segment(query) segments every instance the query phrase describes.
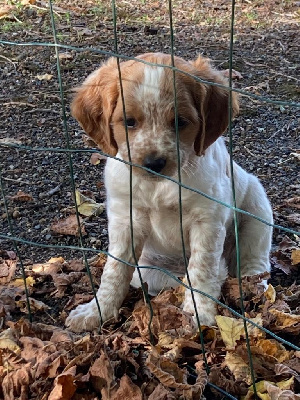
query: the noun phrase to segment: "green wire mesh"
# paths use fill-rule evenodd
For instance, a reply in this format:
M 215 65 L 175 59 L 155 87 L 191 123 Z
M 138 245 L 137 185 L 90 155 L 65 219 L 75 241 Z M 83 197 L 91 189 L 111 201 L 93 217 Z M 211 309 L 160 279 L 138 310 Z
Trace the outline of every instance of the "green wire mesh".
M 131 247 L 134 263 L 119 259 L 106 251 L 84 247 L 77 203 L 75 202 L 76 215 L 79 233 L 78 246 L 60 246 L 34 242 L 15 236 L 8 209 L 7 202 L 5 195 L 1 169 L 0 172 L 0 186 L 7 218 L 10 235 L 0 234 L 0 238 L 11 241 L 18 256 L 25 285 L 25 290 L 30 321 L 33 319 L 30 310 L 29 299 L 25 276 L 25 271 L 21 253 L 19 249 L 19 243 L 38 247 L 75 250 L 81 251 L 98 309 L 102 324 L 101 310 L 96 296 L 96 292 L 87 258 L 87 252 L 102 253 L 130 267 L 137 268 L 145 298 L 150 310 L 149 334 L 152 340 L 151 324 L 153 313 L 150 299 L 143 283 L 140 270 L 144 268 L 149 268 L 162 271 L 191 292 L 196 314 L 205 365 L 209 374 L 209 370 L 204 350 L 204 341 L 197 309 L 193 293 L 199 293 L 213 300 L 220 306 L 228 310 L 234 315 L 243 319 L 254 395 L 257 395 L 252 357 L 248 335 L 247 324 L 251 324 L 292 349 L 300 351 L 299 347 L 288 341 L 281 338 L 267 329 L 257 324 L 245 316 L 241 279 L 239 245 L 239 237 L 237 219 L 238 212 L 250 216 L 270 226 L 292 234 L 299 235 L 300 233 L 292 229 L 275 224 L 271 224 L 262 218 L 240 209 L 236 205 L 232 150 L 233 150 L 232 135 L 232 95 L 233 91 L 261 102 L 293 108 L 300 109 L 300 103 L 275 100 L 232 87 L 232 68 L 234 40 L 235 1 L 231 1 L 230 47 L 228 56 L 229 64 L 229 88 L 225 87 L 229 92 L 229 105 L 228 109 L 229 117 L 229 146 L 232 190 L 232 204 L 227 204 L 198 190 L 183 184 L 181 180 L 179 141 L 177 113 L 177 98 L 175 80 L 176 71 L 191 76 L 191 75 L 175 67 L 174 62 L 175 53 L 172 5 L 172 0 L 168 0 L 169 13 L 171 56 L 172 62 L 170 66 L 150 63 L 144 60 L 137 59 L 120 54 L 118 49 L 117 12 L 116 1 L 112 0 L 112 7 L 114 38 L 114 50 L 110 52 L 99 49 L 71 46 L 58 43 L 54 15 L 51 0 L 49 0 L 49 6 L 53 37 L 53 43 L 0 41 L 3 45 L 12 46 L 28 46 L 53 47 L 56 54 L 58 79 L 60 94 L 63 126 L 66 142 L 66 147 L 59 148 L 41 147 L 33 147 L 10 143 L 0 143 L 4 147 L 12 147 L 24 151 L 42 151 L 65 154 L 67 159 L 70 173 L 70 182 L 74 199 L 76 186 L 74 177 L 73 158 L 74 154 L 99 152 L 126 164 L 130 166 L 130 179 L 128 183 L 130 190 L 130 211 Z M 133 227 L 132 204 L 132 168 L 136 167 L 151 171 L 146 168 L 132 162 L 130 152 L 127 127 L 126 128 L 126 139 L 129 157 L 128 162 L 103 153 L 98 150 L 74 148 L 71 143 L 68 128 L 59 56 L 59 49 L 71 50 L 81 52 L 88 50 L 92 53 L 117 57 L 121 95 L 123 106 L 124 119 L 126 119 L 126 111 L 121 77 L 120 60 L 128 60 L 132 59 L 145 64 L 158 66 L 171 69 L 173 74 L 173 85 L 175 109 L 176 132 L 178 167 L 178 180 L 150 171 L 156 175 L 174 182 L 178 185 L 178 194 L 179 216 L 183 256 L 186 268 L 187 284 L 180 280 L 170 272 L 155 266 L 145 266 L 139 265 L 135 252 Z M 237 255 L 237 267 L 240 296 L 241 314 L 214 297 L 192 287 L 188 271 L 182 223 L 182 205 L 181 196 L 182 188 L 190 190 L 233 210 Z M 217 390 L 229 399 L 236 399 L 232 395 L 210 383 L 209 385 Z M 192 75 L 194 80 L 210 85 L 223 87 L 222 85 L 205 81 Z

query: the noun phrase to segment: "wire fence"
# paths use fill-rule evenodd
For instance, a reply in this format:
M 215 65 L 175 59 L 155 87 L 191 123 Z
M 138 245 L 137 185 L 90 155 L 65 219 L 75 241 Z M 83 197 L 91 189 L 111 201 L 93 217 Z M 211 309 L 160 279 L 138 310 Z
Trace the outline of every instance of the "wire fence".
M 114 33 L 114 48 L 111 52 L 100 49 L 73 46 L 61 44 L 58 38 L 52 4 L 50 0 L 49 7 L 52 27 L 53 43 L 45 42 L 20 42 L 0 40 L 1 44 L 5 46 L 27 46 L 50 47 L 55 51 L 57 62 L 57 70 L 64 132 L 65 136 L 66 147 L 35 147 L 12 143 L 1 143 L 0 146 L 4 148 L 13 148 L 28 152 L 46 152 L 66 154 L 70 173 L 70 179 L 73 196 L 75 200 L 76 185 L 74 174 L 73 155 L 97 152 L 116 160 L 129 166 L 130 176 L 128 184 L 130 188 L 130 218 L 131 250 L 134 263 L 119 258 L 109 252 L 88 247 L 84 245 L 83 237 L 77 203 L 75 205 L 79 236 L 78 246 L 64 245 L 60 246 L 34 242 L 17 236 L 14 231 L 12 220 L 9 212 L 2 171 L 0 171 L 0 184 L 10 235 L 0 233 L 0 238 L 11 242 L 18 257 L 23 276 L 30 320 L 32 320 L 24 265 L 23 261 L 24 257 L 19 248 L 20 244 L 46 248 L 66 249 L 81 251 L 101 319 L 101 309 L 99 305 L 87 257 L 88 253 L 102 253 L 131 268 L 137 268 L 145 298 L 153 316 L 150 299 L 142 280 L 141 269 L 150 269 L 162 271 L 181 285 L 191 292 L 195 310 L 202 348 L 204 353 L 204 342 L 200 319 L 193 294 L 198 293 L 212 300 L 221 307 L 227 309 L 235 316 L 243 319 L 246 339 L 248 356 L 254 393 L 257 397 L 255 381 L 255 375 L 248 333 L 249 326 L 255 326 L 273 338 L 295 350 L 300 351 L 300 348 L 291 342 L 283 339 L 269 330 L 259 325 L 245 315 L 239 249 L 239 232 L 237 218 L 238 214 L 244 214 L 276 229 L 296 235 L 300 233 L 290 228 L 275 224 L 237 207 L 233 169 L 232 105 L 232 91 L 261 102 L 298 109 L 300 108 L 300 103 L 268 98 L 243 90 L 235 88 L 232 81 L 234 38 L 235 14 L 235 0 L 231 1 L 230 47 L 228 56 L 229 64 L 229 87 L 201 79 L 175 67 L 174 29 L 172 15 L 172 0 L 168 0 L 170 29 L 171 65 L 157 64 L 120 54 L 118 47 L 117 7 L 116 1 L 112 0 L 113 29 Z M 126 129 L 126 140 L 128 152 L 128 161 L 107 154 L 98 149 L 90 149 L 74 148 L 70 139 L 59 53 L 62 49 L 77 52 L 87 51 L 97 54 L 117 57 L 120 88 L 123 105 L 124 120 L 126 120 L 126 110 L 122 82 L 122 74 L 119 61 L 128 60 L 135 60 L 146 65 L 157 66 L 170 69 L 173 75 L 173 84 L 175 111 L 175 121 L 177 121 L 177 97 L 175 79 L 177 71 L 191 77 L 195 80 L 209 85 L 222 87 L 229 91 L 229 129 L 228 127 L 232 194 L 232 204 L 228 204 L 197 189 L 184 184 L 181 179 L 180 146 L 178 122 L 176 128 L 178 179 L 163 175 L 136 163 L 132 162 L 127 125 Z M 241 313 L 235 310 L 214 297 L 192 286 L 189 273 L 183 230 L 182 189 L 189 190 L 232 210 L 234 215 L 234 223 L 237 254 L 237 275 L 239 283 Z M 148 266 L 138 265 L 138 258 L 135 251 L 132 207 L 133 203 L 133 167 L 142 169 L 178 185 L 178 204 L 183 256 L 187 281 L 183 282 L 170 272 L 157 266 Z M 228 398 L 235 399 L 232 395 L 210 383 L 210 385 Z M 209 369 L 205 353 L 203 355 L 208 375 Z M 149 327 L 150 336 L 153 340 L 151 330 L 151 317 Z

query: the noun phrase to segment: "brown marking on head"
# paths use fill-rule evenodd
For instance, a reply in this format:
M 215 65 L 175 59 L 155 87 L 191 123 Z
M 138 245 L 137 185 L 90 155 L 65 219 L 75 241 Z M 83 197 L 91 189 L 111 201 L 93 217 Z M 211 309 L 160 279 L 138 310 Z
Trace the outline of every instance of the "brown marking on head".
M 115 58 L 111 58 L 97 70 L 92 73 L 77 90 L 71 105 L 71 110 L 72 114 L 78 121 L 84 130 L 104 152 L 114 156 L 117 154 L 117 146 L 110 124 L 112 115 L 118 96 L 118 76 L 117 63 Z
M 126 61 L 120 63 L 126 114 L 125 119 L 119 80 L 119 76 L 116 59 L 110 59 L 105 64 L 87 78 L 83 85 L 78 89 L 72 104 L 72 113 L 78 120 L 87 134 L 91 136 L 101 149 L 109 154 L 114 155 L 119 151 L 123 158 L 128 160 L 127 137 L 129 141 L 132 162 L 143 165 L 146 158 L 150 155 L 167 159 L 163 174 L 170 175 L 176 173 L 177 166 L 176 147 L 173 72 L 170 68 L 148 66 L 141 62 L 134 60 Z M 179 119 L 179 133 L 180 147 L 183 151 L 183 156 L 189 157 L 194 151 L 198 155 L 202 155 L 207 147 L 211 145 L 226 129 L 228 125 L 228 90 L 197 81 L 192 77 L 176 70 L 175 75 L 177 102 L 177 115 Z M 208 60 L 200 57 L 194 62 L 188 62 L 175 56 L 175 65 L 178 69 L 201 78 L 206 81 L 218 83 L 226 86 L 227 82 L 223 75 L 212 68 Z M 171 66 L 171 56 L 159 53 L 149 53 L 137 57 L 147 62 Z M 237 97 L 233 92 L 233 115 L 238 111 Z M 127 121 L 128 129 L 126 135 L 125 121 Z M 141 169 L 135 169 L 140 173 L 145 174 Z
M 224 133 L 228 126 L 229 122 L 229 91 L 225 88 L 197 82 L 195 86 L 200 89 L 198 94 L 195 93 L 199 111 L 202 122 L 201 129 L 196 138 L 194 147 L 196 154 L 200 155 L 220 136 Z M 191 63 L 196 70 L 194 75 L 206 81 L 220 84 L 224 86 L 228 86 L 228 81 L 222 73 L 212 68 L 209 60 L 200 56 Z M 239 110 L 238 97 L 236 93 L 232 91 L 232 117 L 236 116 Z M 203 91 L 206 94 L 203 96 Z

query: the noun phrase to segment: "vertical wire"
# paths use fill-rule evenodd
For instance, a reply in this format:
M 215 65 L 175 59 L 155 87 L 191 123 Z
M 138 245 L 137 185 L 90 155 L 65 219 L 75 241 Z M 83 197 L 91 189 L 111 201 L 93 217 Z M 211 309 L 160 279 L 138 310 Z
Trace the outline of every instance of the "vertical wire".
M 188 260 L 187 260 L 185 243 L 183 229 L 182 197 L 181 174 L 180 142 L 179 138 L 178 121 L 177 97 L 176 80 L 176 71 L 172 68 L 173 78 L 174 106 L 175 106 L 175 121 L 176 143 L 177 159 L 178 185 L 178 199 L 179 211 L 180 231 L 182 247 L 184 261 L 187 280 L 190 288 L 192 300 L 195 311 L 198 328 L 199 329 L 200 339 L 205 366 L 208 374 L 209 373 L 209 369 L 205 351 L 203 334 L 202 330 L 199 316 L 195 299 L 195 295 L 193 290 L 188 270 Z M 172 0 L 169 0 L 169 11 L 170 27 L 171 49 L 171 57 L 172 67 L 176 66 L 175 65 L 174 52 L 174 31 L 173 27 L 172 6 Z
M 233 205 L 234 207 L 233 212 L 234 226 L 236 245 L 237 271 L 237 275 L 239 284 L 240 304 L 242 314 L 245 333 L 246 344 L 250 368 L 251 376 L 255 398 L 257 398 L 257 392 L 255 382 L 255 378 L 254 369 L 251 350 L 249 337 L 248 333 L 247 324 L 245 320 L 245 311 L 243 301 L 242 279 L 241 274 L 240 262 L 239 239 L 239 230 L 237 217 L 236 204 L 236 196 L 234 175 L 233 156 L 233 147 L 232 124 L 232 77 L 233 55 L 233 39 L 234 33 L 235 11 L 235 0 L 232 0 L 231 6 L 231 15 L 230 38 L 229 61 L 229 96 L 228 111 L 229 125 L 228 129 L 229 135 L 229 143 L 230 165 L 231 178 L 232 194 Z
M 26 298 L 26 303 L 28 310 L 28 314 L 30 322 L 32 322 L 32 317 L 30 304 L 29 299 L 29 294 L 26 279 L 25 268 L 22 260 L 22 256 L 16 241 L 14 240 L 13 239 L 14 248 L 19 260 L 22 276 L 24 282 L 24 286 Z M 9 229 L 10 232 L 12 236 L 14 236 L 14 232 L 9 213 L 6 198 L 4 193 L 4 189 L 2 172 L 2 168 L 0 168 L 0 187 L 2 194 L 4 204 L 4 208 L 6 213 Z
M 68 150 L 71 149 L 69 134 L 67 123 L 66 112 L 64 97 L 64 93 L 61 76 L 61 71 L 59 57 L 58 46 L 55 21 L 54 16 L 52 5 L 52 0 L 49 0 L 49 5 L 51 20 L 52 29 L 55 47 L 55 51 L 57 63 L 57 67 L 58 79 L 60 95 L 61 105 L 63 116 L 63 125 L 67 147 Z M 81 247 L 84 247 L 80 221 L 79 217 L 78 206 L 76 200 L 76 187 L 74 177 L 74 173 L 72 153 L 68 151 L 68 158 L 70 174 L 70 178 L 71 188 L 75 204 L 76 215 L 79 235 L 79 243 Z M 91 284 L 92 290 L 100 318 L 100 322 L 99 331 L 101 334 L 101 326 L 103 322 L 101 312 L 100 306 L 96 294 L 95 286 L 92 277 L 90 269 L 88 263 L 86 253 L 82 252 L 83 257 L 88 276 L 90 280 Z
M 130 210 L 130 224 L 131 246 L 132 255 L 136 266 L 141 284 L 141 286 L 145 299 L 150 311 L 150 317 L 148 325 L 148 329 L 151 343 L 154 343 L 154 339 L 151 327 L 152 322 L 153 318 L 153 310 L 151 302 L 147 291 L 144 284 L 136 255 L 134 242 L 133 223 L 133 201 L 132 178 L 133 170 L 131 154 L 129 139 L 127 123 L 126 122 L 126 111 L 124 94 L 122 81 L 122 77 L 119 57 L 117 57 L 118 76 L 120 85 L 120 92 L 122 103 L 122 109 L 123 111 L 127 150 L 128 154 L 129 168 L 129 190 L 130 200 L 129 204 Z M 112 0 L 113 25 L 114 35 L 114 48 L 115 54 L 119 54 L 118 51 L 117 28 L 117 22 L 116 18 L 117 16 L 116 5 L 115 0 Z

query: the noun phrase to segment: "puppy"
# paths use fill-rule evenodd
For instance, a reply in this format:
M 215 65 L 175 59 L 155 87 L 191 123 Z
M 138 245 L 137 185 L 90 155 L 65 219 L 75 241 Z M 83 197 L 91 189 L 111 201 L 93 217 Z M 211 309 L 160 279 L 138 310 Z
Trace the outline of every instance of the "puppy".
M 105 184 L 107 192 L 107 209 L 109 225 L 109 253 L 117 258 L 108 257 L 97 296 L 103 321 L 118 316 L 118 311 L 128 291 L 130 283 L 139 287 L 140 282 L 134 269 L 118 260 L 134 264 L 136 258 L 141 266 L 162 266 L 177 276 L 186 275 L 186 264 L 192 287 L 216 298 L 220 295 L 221 287 L 228 273 L 236 275 L 236 252 L 232 210 L 189 189 L 181 188 L 183 242 L 185 246 L 186 263 L 183 258 L 181 227 L 179 213 L 179 185 L 172 180 L 178 180 L 178 168 L 180 168 L 182 184 L 200 191 L 229 205 L 233 203 L 229 155 L 221 136 L 228 126 L 229 93 L 226 88 L 196 81 L 193 76 L 200 78 L 204 81 L 226 86 L 227 82 L 223 75 L 212 67 L 207 59 L 199 57 L 194 61 L 188 62 L 176 56 L 175 65 L 180 71 L 175 72 L 177 114 L 175 110 L 174 88 L 171 56 L 159 53 L 150 53 L 139 56 L 136 60 L 120 62 L 121 86 L 116 58 L 110 59 L 88 77 L 77 91 L 72 104 L 72 113 L 85 131 L 103 151 L 122 160 L 139 165 L 132 167 L 132 216 L 133 244 L 130 226 L 130 167 L 125 163 L 109 157 L 105 168 Z M 241 274 L 247 276 L 270 270 L 269 253 L 271 244 L 272 228 L 245 214 L 239 214 L 238 219 Z M 265 192 L 258 179 L 233 163 L 237 207 L 254 214 L 272 223 L 272 211 Z M 66 321 L 67 326 L 74 331 L 94 330 L 101 322 L 95 300 L 79 306 L 71 312 Z M 153 269 L 141 269 L 142 279 L 148 283 L 149 294 L 155 294 L 164 288 L 175 286 L 176 282 L 163 272 Z M 215 323 L 216 305 L 213 300 L 199 293 L 194 292 L 197 309 L 201 324 L 210 326 Z M 194 307 L 190 290 L 186 290 L 183 309 L 195 315 Z M 232 93 L 232 116 L 238 112 L 238 97 Z M 179 138 L 179 161 L 177 155 L 177 144 L 176 127 Z M 169 66 L 169 68 L 147 64 L 147 62 Z M 172 178 L 168 180 L 160 175 Z

